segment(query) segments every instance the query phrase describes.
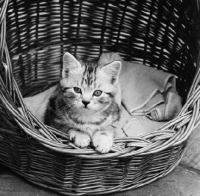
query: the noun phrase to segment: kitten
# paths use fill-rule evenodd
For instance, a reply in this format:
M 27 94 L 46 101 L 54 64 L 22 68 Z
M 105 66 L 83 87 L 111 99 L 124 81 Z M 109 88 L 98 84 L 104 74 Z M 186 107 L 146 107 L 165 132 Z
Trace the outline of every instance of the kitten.
M 100 65 L 89 62 L 88 63 L 79 61 L 69 53 L 65 53 L 63 57 L 63 62 L 62 79 L 51 96 L 48 103 L 44 118 L 44 123 L 65 132 L 69 133 L 69 138 L 73 141 L 75 145 L 82 148 L 88 146 L 91 142 L 97 151 L 101 153 L 107 153 L 112 146 L 113 142 L 114 133 L 118 125 L 120 119 L 121 97 L 121 92 L 119 82 L 119 76 L 121 68 L 121 62 L 117 61 L 104 65 Z

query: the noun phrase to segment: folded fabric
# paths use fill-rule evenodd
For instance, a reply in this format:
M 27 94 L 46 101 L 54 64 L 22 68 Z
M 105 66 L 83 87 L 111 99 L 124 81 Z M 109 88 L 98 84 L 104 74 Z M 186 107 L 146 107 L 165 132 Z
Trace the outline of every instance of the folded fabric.
M 106 64 L 111 62 L 117 60 L 121 61 L 122 65 L 122 69 L 119 77 L 122 93 L 122 102 L 127 111 L 132 115 L 145 115 L 154 120 L 158 121 L 169 120 L 175 117 L 180 112 L 181 108 L 181 99 L 176 90 L 176 79 L 174 75 L 163 71 L 159 70 L 140 64 L 133 63 L 122 60 L 118 53 L 103 53 L 99 59 L 99 64 Z
M 173 92 L 173 89 L 170 89 L 164 97 L 165 98 L 165 102 L 158 105 L 150 110 L 147 115 L 150 119 L 157 121 L 168 121 L 172 119 L 177 116 L 180 111 L 182 107 L 181 102 L 181 97 L 176 93 L 178 92 Z M 150 106 L 150 103 L 148 103 L 147 107 L 147 109 L 149 104 Z
M 135 116 L 130 118 L 122 129 L 122 130 L 126 137 L 138 137 L 149 134 L 150 133 L 156 130 L 164 124 L 166 123 L 162 122 L 159 122 L 151 120 L 145 116 Z
M 126 137 L 140 137 L 148 134 L 156 130 L 160 127 L 166 123 L 164 122 L 159 122 L 152 120 L 145 116 L 131 116 L 127 110 L 122 106 L 122 113 L 118 129 L 115 134 L 115 137 L 121 138 Z

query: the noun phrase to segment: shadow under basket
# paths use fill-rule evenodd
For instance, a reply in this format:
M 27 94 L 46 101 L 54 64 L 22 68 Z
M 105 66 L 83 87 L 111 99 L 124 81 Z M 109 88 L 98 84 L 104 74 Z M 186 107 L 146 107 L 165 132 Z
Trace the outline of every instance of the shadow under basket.
M 199 125 L 200 92 L 199 59 L 200 27 L 199 0 L 129 0 L 103 1 L 67 0 L 1 0 L 0 23 L 1 27 L 0 48 L 1 61 L 0 68 L 0 162 L 33 183 L 66 195 L 97 195 L 128 190 L 142 186 L 166 175 L 176 167 L 182 157 L 189 135 Z M 59 80 L 61 72 L 63 54 L 67 51 L 83 60 L 97 60 L 102 52 L 118 52 L 125 60 L 140 63 L 175 74 L 177 78 L 177 89 L 183 101 L 183 108 L 177 117 L 157 130 L 140 138 L 115 138 L 114 145 L 111 151 L 106 154 L 98 154 L 92 148 L 82 149 L 77 148 L 69 141 L 68 136 L 58 130 L 46 126 L 36 119 L 27 109 L 23 102 L 22 97 L 32 95 L 42 91 L 48 86 Z

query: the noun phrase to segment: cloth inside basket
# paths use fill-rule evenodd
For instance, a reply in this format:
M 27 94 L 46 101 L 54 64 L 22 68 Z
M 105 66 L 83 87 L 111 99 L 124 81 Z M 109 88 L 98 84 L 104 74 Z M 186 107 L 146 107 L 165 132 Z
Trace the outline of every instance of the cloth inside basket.
M 122 102 L 123 106 L 121 124 L 122 130 L 117 132 L 119 136 L 136 136 L 143 135 L 155 130 L 164 124 L 165 122 L 170 120 L 177 116 L 181 109 L 181 98 L 178 94 L 176 90 L 176 80 L 175 75 L 140 64 L 133 63 L 122 60 L 122 59 L 118 53 L 103 53 L 100 57 L 98 64 L 106 64 L 111 62 L 117 60 L 121 61 L 122 65 L 122 69 L 120 75 L 120 83 L 122 94 Z

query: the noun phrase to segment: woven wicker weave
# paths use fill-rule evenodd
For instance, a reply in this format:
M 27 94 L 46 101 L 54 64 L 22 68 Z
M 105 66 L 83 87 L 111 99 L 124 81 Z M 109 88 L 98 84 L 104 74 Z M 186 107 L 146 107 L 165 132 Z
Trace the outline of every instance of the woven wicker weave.
M 7 166 L 31 182 L 67 195 L 96 195 L 127 190 L 142 186 L 168 174 L 179 162 L 183 154 L 187 140 L 192 130 L 199 125 L 200 87 L 199 55 L 200 43 L 200 21 L 199 0 L 98 0 L 45 0 L 0 0 L 0 22 L 1 28 L 0 51 L 1 62 L 0 67 L 0 163 Z M 177 118 L 167 123 L 158 130 L 141 138 L 130 138 L 124 139 L 116 138 L 111 153 L 99 155 L 92 149 L 79 149 L 69 142 L 68 136 L 56 130 L 45 126 L 32 115 L 23 104 L 22 95 L 32 95 L 39 92 L 59 79 L 62 63 L 62 55 L 67 51 L 84 60 L 97 59 L 102 52 L 118 52 L 126 60 L 140 63 L 170 72 L 177 75 L 177 87 L 179 94 L 183 97 L 184 107 Z M 125 149 L 120 147 L 125 144 Z

